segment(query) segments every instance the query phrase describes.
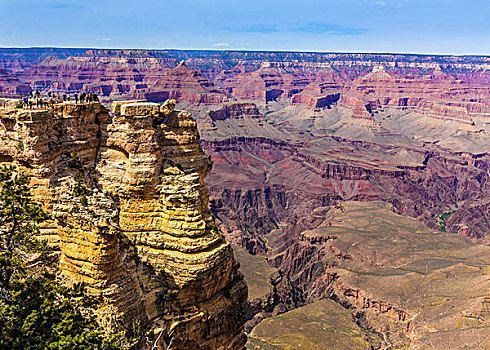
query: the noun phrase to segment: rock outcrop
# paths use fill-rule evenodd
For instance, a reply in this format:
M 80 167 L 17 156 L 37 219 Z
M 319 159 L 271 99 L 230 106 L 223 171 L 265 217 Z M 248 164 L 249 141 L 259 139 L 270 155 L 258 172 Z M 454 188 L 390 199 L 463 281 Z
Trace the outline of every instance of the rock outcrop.
M 128 329 L 134 320 L 151 327 L 163 346 L 172 340 L 173 347 L 181 349 L 241 349 L 246 341 L 243 331 L 247 301 L 247 287 L 234 259 L 232 249 L 218 229 L 208 208 L 208 196 L 203 180 L 211 168 L 211 162 L 201 149 L 196 123 L 188 112 L 174 110 L 167 119 L 160 111 L 160 104 L 130 101 L 115 104 L 113 116 L 99 103 L 57 104 L 48 110 L 22 110 L 0 109 L 0 162 L 15 164 L 31 175 L 34 195 L 52 214 L 53 220 L 42 228 L 42 235 L 60 250 L 60 272 L 67 283 L 86 282 L 91 293 L 104 297 L 103 307 L 98 310 L 99 319 L 107 328 Z
M 479 244 L 489 244 L 490 142 L 490 61 L 489 57 L 279 52 L 184 51 L 174 50 L 151 52 L 111 50 L 97 50 L 66 58 L 46 58 L 16 71 L 6 66 L 10 81 L 4 80 L 4 86 L 26 83 L 45 92 L 94 88 L 105 102 L 119 98 L 146 99 L 156 102 L 175 97 L 178 107 L 191 110 L 199 122 L 202 146 L 215 164 L 206 181 L 217 225 L 230 241 L 279 269 L 277 274 L 267 275 L 265 293 L 250 294 L 247 331 L 265 318 L 329 297 L 348 309 L 358 324 L 381 332 L 384 344 L 444 344 L 444 340 L 460 336 L 452 303 L 438 303 L 432 281 L 447 295 L 445 284 L 461 287 L 454 295 L 463 295 L 467 273 L 478 283 L 489 283 L 473 266 L 488 266 L 488 248 L 475 246 L 456 232 Z M 116 280 L 133 256 L 150 256 L 155 249 L 171 250 L 159 244 L 153 231 L 144 231 L 160 220 L 167 225 L 154 201 L 155 189 L 170 176 L 154 167 L 164 156 L 153 145 L 160 132 L 153 133 L 144 120 L 129 115 L 154 115 L 155 130 L 166 130 L 176 112 L 158 129 L 165 119 L 154 105 L 126 107 L 116 104 L 114 121 L 106 122 L 102 112 L 99 117 L 100 142 L 96 151 L 84 151 L 85 136 L 77 138 L 77 154 L 88 162 L 91 152 L 98 155 L 92 176 L 86 169 L 86 185 L 94 177 L 99 190 L 97 196 L 87 194 L 87 201 L 110 199 L 105 206 L 121 210 L 113 217 L 122 240 L 109 241 L 105 254 L 116 257 L 118 251 L 128 252 L 120 265 L 99 263 L 100 270 L 115 281 L 111 285 L 133 286 L 133 281 Z M 369 209 L 377 200 L 392 204 L 389 210 L 382 210 L 381 217 L 402 220 L 392 212 L 417 219 L 426 226 L 422 237 L 412 218 L 413 229 L 408 232 L 404 221 L 396 231 L 388 224 L 383 237 L 361 233 L 332 219 L 353 204 L 342 206 L 344 201 L 356 201 L 360 206 L 350 214 Z M 415 306 L 397 298 L 413 280 L 410 271 L 427 279 L 428 284 L 415 284 L 417 289 L 429 288 L 416 297 L 423 305 L 431 294 L 435 313 L 410 321 L 418 312 Z M 453 264 L 445 270 L 447 246 L 451 242 L 455 250 L 460 243 L 467 247 L 459 256 L 474 257 L 472 250 L 479 251 L 486 261 L 468 260 L 469 270 Z M 136 306 L 132 299 L 138 288 L 119 301 L 123 310 L 134 304 L 134 314 L 148 313 L 148 301 Z M 175 149 L 181 168 L 187 154 L 205 169 L 204 162 L 186 147 Z M 450 317 L 455 336 L 448 337 L 443 331 L 447 324 L 431 316 L 444 313 Z M 89 271 L 75 255 L 62 261 L 68 269 Z M 468 295 L 463 310 L 474 312 L 479 306 L 480 295 Z M 419 253 L 401 247 L 405 239 L 409 248 L 419 246 L 433 263 L 417 257 Z M 140 200 L 145 206 L 136 210 L 133 200 L 141 193 L 154 193 Z M 154 222 L 139 224 L 139 212 L 150 214 Z M 254 272 L 242 267 L 246 278 L 256 283 Z M 372 214 L 360 219 L 362 231 L 373 218 Z M 439 246 L 443 255 L 429 253 L 427 248 Z M 56 226 L 45 233 L 56 242 Z M 396 270 L 397 277 L 384 276 L 387 268 Z M 138 276 L 148 273 L 134 264 Z M 68 234 L 57 239 L 70 245 Z M 333 233 L 329 222 L 342 228 Z M 75 169 L 71 169 L 71 187 L 74 183 Z M 206 237 L 200 244 L 213 246 Z M 106 288 L 107 297 L 118 294 Z M 125 193 L 130 184 L 136 193 Z M 148 296 L 155 290 L 149 281 Z M 430 336 L 425 330 L 440 329 Z M 154 267 L 160 262 L 146 258 Z M 17 147 L 15 137 L 8 148 Z M 435 230 L 444 228 L 451 236 Z M 312 233 L 326 219 L 324 227 Z M 167 237 L 167 227 L 160 234 Z M 489 330 L 480 326 L 479 333 Z M 381 294 L 382 286 L 390 287 Z M 388 263 L 383 258 L 395 259 Z

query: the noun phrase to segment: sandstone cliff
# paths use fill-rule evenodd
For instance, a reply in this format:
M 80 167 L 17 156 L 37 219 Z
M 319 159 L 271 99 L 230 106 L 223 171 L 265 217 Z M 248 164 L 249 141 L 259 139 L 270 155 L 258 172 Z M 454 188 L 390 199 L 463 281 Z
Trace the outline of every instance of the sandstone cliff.
M 99 103 L 58 104 L 47 110 L 26 110 L 0 109 L 0 162 L 16 164 L 32 176 L 33 194 L 52 213 L 53 219 L 41 232 L 55 246 L 60 249 L 60 273 L 67 283 L 86 282 L 92 294 L 104 296 L 104 306 L 98 311 L 100 320 L 108 329 L 127 329 L 134 320 L 152 328 L 156 337 L 161 334 L 160 347 L 172 341 L 173 347 L 181 349 L 240 349 L 246 341 L 243 331 L 247 301 L 247 288 L 231 248 L 217 228 L 208 207 L 208 196 L 203 180 L 211 168 L 211 162 L 201 149 L 196 123 L 188 112 L 174 111 L 163 125 L 159 105 L 145 102 L 121 102 L 113 104 L 113 115 Z

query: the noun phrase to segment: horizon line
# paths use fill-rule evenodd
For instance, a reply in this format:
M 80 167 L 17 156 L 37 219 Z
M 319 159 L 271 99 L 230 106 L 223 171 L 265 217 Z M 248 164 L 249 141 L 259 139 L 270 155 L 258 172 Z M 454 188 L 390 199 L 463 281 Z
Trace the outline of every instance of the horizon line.
M 120 50 L 118 51 L 127 50 L 156 51 L 204 51 L 216 53 L 221 52 L 246 52 L 269 53 L 300 53 L 323 54 L 360 54 L 383 55 L 402 55 L 425 56 L 452 57 L 481 57 L 490 58 L 490 54 L 473 54 L 438 53 L 403 52 L 375 51 L 322 51 L 306 50 L 302 51 L 298 50 L 262 50 L 240 49 L 220 49 L 184 48 L 129 48 L 85 47 L 58 46 L 0 46 L 0 50 L 5 49 L 17 50 L 22 49 L 64 49 L 87 50 Z

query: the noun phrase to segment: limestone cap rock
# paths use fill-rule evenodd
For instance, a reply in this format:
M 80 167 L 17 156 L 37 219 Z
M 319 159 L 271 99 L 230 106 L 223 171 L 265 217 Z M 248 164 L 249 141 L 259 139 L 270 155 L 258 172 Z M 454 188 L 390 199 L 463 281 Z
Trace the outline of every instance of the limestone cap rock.
M 121 106 L 121 115 L 128 116 L 154 116 L 158 115 L 160 111 L 160 107 L 158 103 L 142 102 L 133 103 L 125 104 Z
M 116 101 L 112 102 L 112 106 L 111 104 L 112 109 L 112 113 L 118 114 L 121 113 L 121 106 L 122 106 L 126 104 L 136 103 L 140 103 L 147 102 L 147 100 L 145 99 L 140 99 L 142 100 Z

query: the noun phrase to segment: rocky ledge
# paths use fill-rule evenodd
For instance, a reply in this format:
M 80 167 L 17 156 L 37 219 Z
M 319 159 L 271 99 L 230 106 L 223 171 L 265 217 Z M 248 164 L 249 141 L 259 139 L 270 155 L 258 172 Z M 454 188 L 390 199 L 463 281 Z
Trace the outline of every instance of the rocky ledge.
M 242 349 L 246 340 L 243 330 L 247 304 L 247 287 L 230 246 L 216 226 L 208 207 L 208 194 L 203 182 L 213 164 L 200 147 L 197 126 L 190 114 L 184 111 L 171 111 L 156 104 L 143 101 L 128 101 L 113 103 L 112 113 L 100 103 L 57 104 L 48 109 L 26 110 L 0 107 L 0 164 L 13 163 L 31 176 L 34 196 L 52 213 L 53 220 L 42 228 L 42 235 L 60 250 L 60 275 L 67 283 L 86 282 L 91 293 L 104 297 L 103 307 L 98 310 L 99 321 L 109 329 L 128 329 L 135 320 L 149 326 L 163 348 L 171 342 L 173 347 L 181 349 Z

